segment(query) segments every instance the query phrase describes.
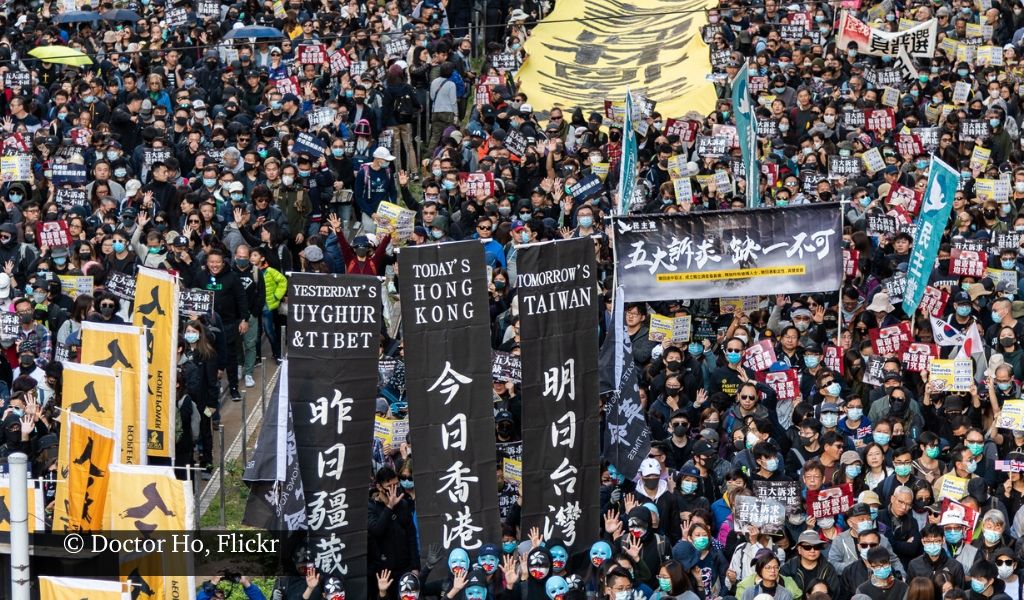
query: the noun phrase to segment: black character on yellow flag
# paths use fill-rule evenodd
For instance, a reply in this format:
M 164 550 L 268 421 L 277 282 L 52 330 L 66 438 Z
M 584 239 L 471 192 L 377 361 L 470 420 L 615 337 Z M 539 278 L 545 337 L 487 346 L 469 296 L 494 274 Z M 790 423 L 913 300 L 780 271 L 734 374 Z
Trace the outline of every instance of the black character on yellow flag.
M 83 389 L 86 398 L 73 403 L 68 407 L 73 413 L 84 414 L 90 407 L 99 413 L 104 413 L 105 409 L 101 405 L 96 394 L 94 382 L 88 382 Z
M 93 363 L 97 366 L 109 368 L 118 367 L 126 369 L 134 369 L 134 368 L 122 350 L 120 346 L 119 340 L 115 338 L 109 342 L 107 349 L 110 353 L 110 357 Z

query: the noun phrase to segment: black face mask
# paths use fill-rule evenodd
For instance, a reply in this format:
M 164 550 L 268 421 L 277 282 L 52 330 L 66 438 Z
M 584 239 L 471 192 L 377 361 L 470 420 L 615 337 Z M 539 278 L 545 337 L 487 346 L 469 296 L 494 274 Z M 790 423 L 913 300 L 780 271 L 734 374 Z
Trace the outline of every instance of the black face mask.
M 673 360 L 666 363 L 666 368 L 669 370 L 674 372 L 679 370 L 681 366 L 681 362 L 677 360 Z
M 678 437 L 683 438 L 687 436 L 688 431 L 688 427 L 685 425 L 680 425 L 673 427 L 673 434 Z
M 34 358 L 30 357 L 21 357 L 19 363 L 22 370 L 27 370 L 33 367 L 35 363 Z
M 666 396 L 673 397 L 678 396 L 681 388 L 666 388 L 665 393 L 666 391 Z
M 369 253 L 369 248 L 355 248 L 354 250 L 356 255 L 359 257 L 366 257 Z
M 617 132 L 611 132 L 609 135 L 609 140 L 612 142 L 619 142 L 621 139 L 621 133 Z

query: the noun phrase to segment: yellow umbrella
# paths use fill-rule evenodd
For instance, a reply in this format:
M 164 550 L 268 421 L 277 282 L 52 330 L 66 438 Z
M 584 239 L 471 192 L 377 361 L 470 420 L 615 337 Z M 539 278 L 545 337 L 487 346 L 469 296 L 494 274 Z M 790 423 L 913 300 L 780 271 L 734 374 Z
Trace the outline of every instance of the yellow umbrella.
M 93 62 L 91 58 L 82 52 L 66 46 L 52 45 L 34 48 L 28 54 L 45 62 L 75 66 L 91 65 Z

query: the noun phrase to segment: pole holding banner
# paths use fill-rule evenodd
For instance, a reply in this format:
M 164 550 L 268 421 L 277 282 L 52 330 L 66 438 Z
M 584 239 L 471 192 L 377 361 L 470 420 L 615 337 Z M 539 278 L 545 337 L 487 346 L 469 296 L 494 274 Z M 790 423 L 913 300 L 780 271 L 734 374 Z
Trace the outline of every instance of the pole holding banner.
M 920 303 L 936 260 L 943 232 L 950 215 L 960 176 L 958 171 L 936 157 L 932 156 L 924 199 L 921 206 L 918 226 L 908 265 L 906 286 L 903 302 L 903 309 L 906 314 L 913 315 Z
M 10 471 L 10 501 L 11 583 L 12 581 L 11 596 L 12 600 L 29 600 L 31 593 L 29 550 L 28 497 L 28 456 L 20 452 L 9 455 L 8 460 Z

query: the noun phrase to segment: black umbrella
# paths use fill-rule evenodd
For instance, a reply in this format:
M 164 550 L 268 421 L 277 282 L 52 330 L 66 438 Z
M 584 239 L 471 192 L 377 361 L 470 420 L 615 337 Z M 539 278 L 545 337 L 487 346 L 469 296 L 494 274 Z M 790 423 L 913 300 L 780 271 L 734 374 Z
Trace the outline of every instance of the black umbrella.
M 126 9 L 112 9 L 114 10 L 109 10 L 102 13 L 101 18 L 106 21 L 125 21 L 134 23 L 140 20 L 142 18 L 136 12 Z

